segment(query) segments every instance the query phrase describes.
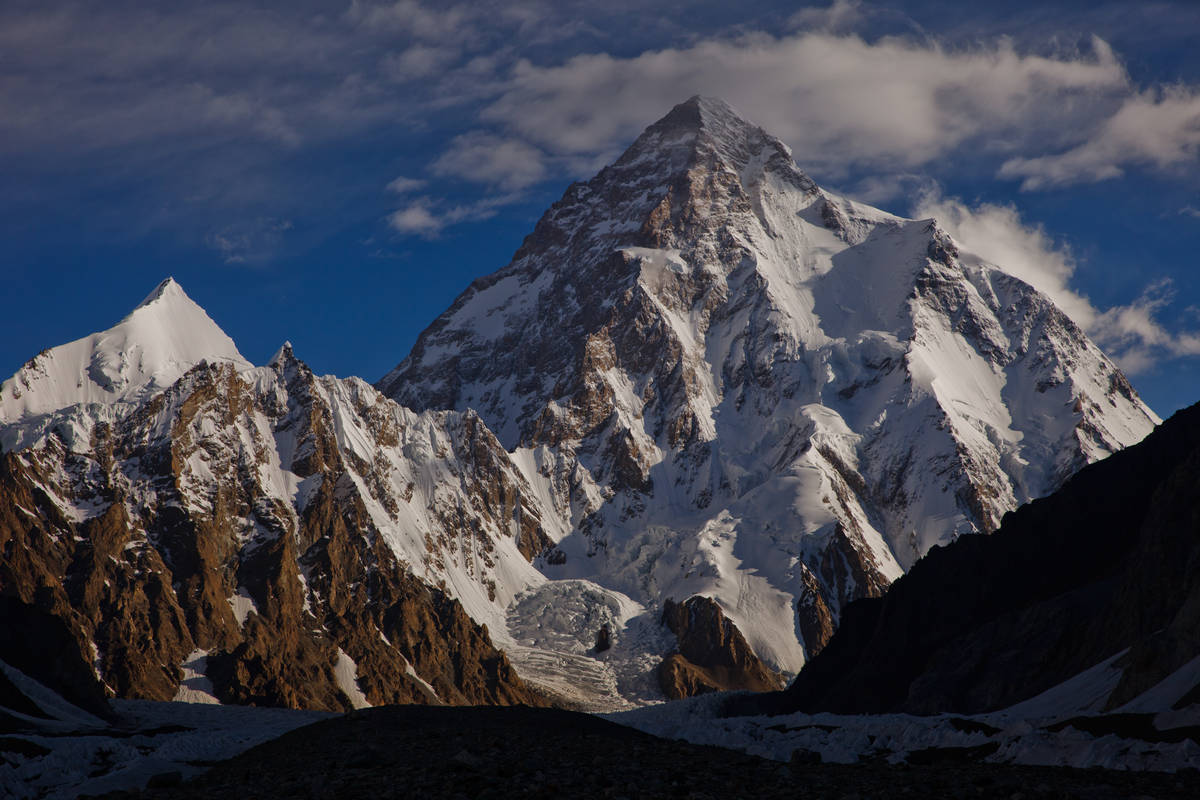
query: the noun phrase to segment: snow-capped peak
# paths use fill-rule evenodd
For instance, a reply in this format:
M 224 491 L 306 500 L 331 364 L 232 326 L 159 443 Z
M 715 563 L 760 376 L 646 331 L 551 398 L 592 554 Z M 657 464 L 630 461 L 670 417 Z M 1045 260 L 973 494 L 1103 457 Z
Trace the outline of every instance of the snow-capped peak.
M 665 597 L 711 596 L 768 665 L 793 672 L 824 644 L 848 602 L 881 591 L 931 547 L 995 528 L 1003 514 L 1056 488 L 1077 469 L 1143 437 L 1158 420 L 1108 358 L 1043 295 L 999 269 L 962 259 L 958 247 L 934 220 L 908 220 L 822 190 L 802 172 L 783 143 L 717 100 L 693 96 L 646 129 L 618 160 L 588 181 L 575 184 L 546 213 L 507 267 L 472 284 L 418 339 L 409 357 L 377 384 L 382 392 L 412 409 L 473 409 L 509 451 L 532 461 L 526 476 L 561 513 L 549 578 L 586 579 L 652 607 Z
M 202 361 L 225 361 L 247 370 L 253 366 L 240 355 L 234 343 L 172 277 L 166 279 L 114 327 L 39 353 L 0 387 L 0 426 L 28 420 L 81 403 L 114 403 L 143 399 L 171 385 L 189 369 Z

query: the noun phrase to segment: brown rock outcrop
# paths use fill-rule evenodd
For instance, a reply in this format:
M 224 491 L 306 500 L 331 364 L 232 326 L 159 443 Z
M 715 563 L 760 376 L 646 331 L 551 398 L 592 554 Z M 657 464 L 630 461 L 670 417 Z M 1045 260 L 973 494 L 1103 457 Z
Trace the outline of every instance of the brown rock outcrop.
M 667 655 L 658 668 L 659 685 L 668 699 L 679 699 L 713 691 L 741 690 L 770 691 L 782 688 L 783 678 L 765 666 L 749 646 L 740 632 L 711 597 L 694 596 L 681 603 L 666 599 L 661 620 L 678 638 L 678 651 Z
M 168 701 L 179 691 L 185 660 L 202 655 L 213 693 L 223 702 L 349 711 L 360 693 L 371 703 L 544 704 L 456 599 L 418 577 L 385 540 L 366 505 L 374 501 L 395 514 L 400 502 L 376 465 L 339 447 L 333 410 L 318 379 L 286 350 L 275 365 L 278 380 L 255 385 L 228 365 L 200 364 L 160 395 L 111 422 L 94 421 L 86 447 L 69 432 L 77 417 L 49 430 L 40 443 L 0 458 L 0 593 L 41 609 L 72 632 L 84 664 L 93 663 L 109 694 Z M 510 520 L 529 550 L 547 545 L 537 516 L 521 505 L 518 487 L 500 476 L 504 451 L 476 418 L 464 418 L 447 438 L 453 451 L 430 456 L 456 459 L 450 466 L 473 490 L 480 507 L 438 519 L 474 529 L 481 519 Z M 266 467 L 278 449 L 274 436 L 295 442 L 287 469 L 309 484 L 302 502 L 294 506 L 272 485 Z M 374 395 L 388 409 L 356 408 L 384 447 L 396 441 L 394 404 Z M 494 543 L 473 530 L 475 577 L 486 585 Z M 53 674 L 53 653 L 30 667 L 39 675 Z
M 836 619 L 822 595 L 821 586 L 817 579 L 806 565 L 801 565 L 801 575 L 804 585 L 804 589 L 797 599 L 797 620 L 806 650 L 806 655 L 811 658 L 818 654 L 832 637 L 835 629 Z

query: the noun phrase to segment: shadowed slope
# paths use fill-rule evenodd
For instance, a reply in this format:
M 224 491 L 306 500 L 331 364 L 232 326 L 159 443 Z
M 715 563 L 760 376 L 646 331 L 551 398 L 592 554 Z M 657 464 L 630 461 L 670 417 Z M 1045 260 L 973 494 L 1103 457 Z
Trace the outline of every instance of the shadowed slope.
M 834 710 L 844 712 L 977 712 L 1001 708 L 1033 696 L 1130 647 L 1130 652 L 1117 662 L 1125 673 L 1107 704 L 1114 708 L 1164 679 L 1200 651 L 1200 405 L 1177 413 L 1143 442 L 1081 471 L 1059 491 L 1007 515 L 992 537 L 966 537 L 945 548 L 936 548 L 882 598 L 859 601 L 848 608 L 838 633 L 786 692 L 757 701 L 771 710 Z

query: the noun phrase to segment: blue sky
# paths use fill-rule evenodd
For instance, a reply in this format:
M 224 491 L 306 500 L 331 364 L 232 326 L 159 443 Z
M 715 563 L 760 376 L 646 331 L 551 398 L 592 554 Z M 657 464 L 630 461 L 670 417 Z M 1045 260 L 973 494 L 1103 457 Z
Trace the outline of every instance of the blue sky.
M 541 213 L 572 180 L 589 177 L 674 104 L 696 92 L 719 96 L 792 146 L 797 161 L 821 184 L 903 215 L 938 216 L 959 240 L 1045 289 L 1119 360 L 1147 401 L 1163 415 L 1200 398 L 1200 51 L 1200 2 L 1075 2 L 977 5 L 958 2 L 674 3 L 503 3 L 333 2 L 161 4 L 8 1 L 0 11 L 0 229 L 5 297 L 0 372 L 8 376 L 37 351 L 112 325 L 167 275 L 173 275 L 257 364 L 288 339 L 316 371 L 376 379 L 406 355 L 416 335 L 476 277 L 502 267 Z

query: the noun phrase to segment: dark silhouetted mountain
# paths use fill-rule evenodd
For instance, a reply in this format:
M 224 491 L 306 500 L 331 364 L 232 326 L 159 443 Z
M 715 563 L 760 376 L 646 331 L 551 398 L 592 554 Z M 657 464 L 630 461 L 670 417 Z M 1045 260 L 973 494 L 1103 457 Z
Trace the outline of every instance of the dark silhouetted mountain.
M 999 530 L 990 537 L 968 537 L 932 551 L 882 597 L 852 603 L 828 647 L 802 671 L 787 692 L 763 698 L 761 707 L 775 711 L 796 710 L 872 713 L 896 711 L 972 713 L 1003 708 L 1034 696 L 1114 656 L 1121 676 L 1104 706 L 1119 708 L 1200 655 L 1200 405 L 1176 413 L 1141 443 L 1081 471 L 1056 492 L 1005 516 Z M 1200 703 L 1200 686 L 1176 704 Z

